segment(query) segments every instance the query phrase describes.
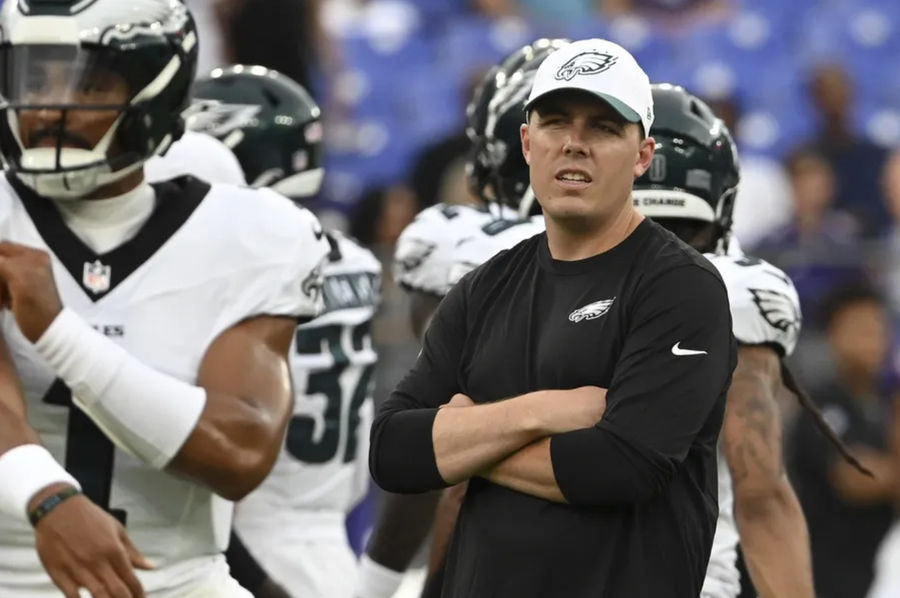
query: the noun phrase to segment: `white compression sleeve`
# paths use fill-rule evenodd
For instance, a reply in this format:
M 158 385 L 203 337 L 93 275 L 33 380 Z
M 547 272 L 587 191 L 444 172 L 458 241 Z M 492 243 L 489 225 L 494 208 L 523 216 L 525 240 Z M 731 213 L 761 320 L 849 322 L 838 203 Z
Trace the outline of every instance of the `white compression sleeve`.
M 157 371 L 142 363 L 114 342 L 92 328 L 72 310 L 64 308 L 36 343 L 34 347 L 72 391 L 74 403 L 80 408 L 123 450 L 157 468 L 162 468 L 175 456 L 196 426 L 206 402 L 206 390 Z

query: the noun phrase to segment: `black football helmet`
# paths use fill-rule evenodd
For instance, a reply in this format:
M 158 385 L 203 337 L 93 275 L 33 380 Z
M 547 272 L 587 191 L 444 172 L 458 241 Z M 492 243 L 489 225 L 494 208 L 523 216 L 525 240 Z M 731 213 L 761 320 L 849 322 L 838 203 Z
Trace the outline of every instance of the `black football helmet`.
M 515 51 L 489 70 L 478 85 L 466 110 L 467 118 L 466 133 L 472 143 L 472 147 L 467 160 L 466 169 L 470 190 L 484 201 L 505 201 L 502 197 L 503 190 L 499 188 L 496 168 L 497 160 L 490 154 L 497 149 L 489 147 L 489 127 L 493 129 L 496 114 L 492 114 L 491 106 L 495 103 L 498 92 L 516 77 L 516 73 L 526 65 L 534 64 L 534 70 L 548 54 L 569 43 L 569 40 L 541 38 Z M 524 97 L 519 108 L 520 118 L 525 99 Z M 526 189 L 528 184 L 526 166 Z M 516 128 L 517 139 L 519 134 Z
M 77 2 L 61 0 L 6 0 L 0 11 L 0 93 L 0 151 L 6 168 L 39 195 L 60 199 L 79 199 L 140 169 L 145 160 L 165 150 L 184 133 L 182 111 L 188 106 L 190 87 L 196 72 L 198 38 L 193 19 L 181 0 L 98 0 Z
M 504 76 L 504 84 L 498 87 L 488 106 L 484 137 L 485 159 L 490 170 L 490 184 L 496 200 L 513 208 L 523 217 L 540 211 L 530 186 L 529 169 L 522 153 L 520 131 L 521 125 L 525 123 L 525 113 L 523 109 L 531 90 L 537 69 L 546 57 L 558 49 L 570 43 L 567 39 L 543 39 L 530 46 L 531 52 L 508 65 L 512 68 Z
M 649 169 L 635 181 L 633 195 L 635 206 L 642 214 L 658 221 L 687 241 L 687 235 L 714 224 L 709 247 L 699 248 L 705 251 L 726 252 L 732 225 L 732 217 L 739 176 L 738 152 L 730 132 L 724 122 L 715 115 L 707 104 L 681 87 L 668 84 L 652 85 L 652 92 L 656 117 L 649 134 L 656 140 L 656 149 Z
M 254 187 L 268 187 L 288 197 L 298 199 L 310 197 L 318 192 L 323 181 L 322 150 L 323 129 L 320 108 L 303 87 L 276 71 L 259 66 L 234 65 L 226 68 L 215 69 L 206 77 L 196 82 L 194 90 L 195 106 L 186 122 L 190 129 L 215 136 L 231 149 L 239 160 L 248 182 Z
M 484 201 L 489 201 L 488 190 L 490 170 L 486 162 L 483 150 L 483 137 L 487 114 L 487 106 L 496 89 L 496 78 L 500 67 L 495 65 L 488 70 L 474 90 L 473 96 L 466 108 L 467 123 L 465 131 L 471 145 L 467 154 L 465 163 L 467 183 L 470 192 Z

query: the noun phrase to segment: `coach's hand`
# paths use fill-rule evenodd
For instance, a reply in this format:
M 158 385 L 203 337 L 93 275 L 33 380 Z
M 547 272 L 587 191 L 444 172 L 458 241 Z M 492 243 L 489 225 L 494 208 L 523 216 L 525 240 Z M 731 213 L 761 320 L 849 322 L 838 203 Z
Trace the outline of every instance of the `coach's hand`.
M 585 386 L 567 390 L 552 390 L 535 393 L 539 398 L 540 403 L 538 415 L 543 422 L 548 435 L 563 433 L 591 427 L 597 424 L 603 417 L 606 407 L 606 398 L 607 390 L 596 386 Z
M 66 598 L 79 598 L 79 588 L 87 589 L 94 598 L 144 598 L 145 594 L 133 568 L 152 569 L 153 565 L 143 557 L 128 537 L 122 525 L 115 519 L 84 496 L 80 495 L 66 500 L 38 522 L 35 529 L 36 548 L 44 567 L 56 586 L 60 589 Z
M 458 393 L 453 396 L 449 402 L 444 404 L 439 407 L 444 408 L 469 407 L 475 404 L 473 400 L 465 394 Z
M 33 342 L 37 341 L 61 311 L 62 305 L 53 276 L 50 256 L 43 251 L 3 240 L 0 244 L 0 304 L 13 312 L 19 327 L 24 336 Z

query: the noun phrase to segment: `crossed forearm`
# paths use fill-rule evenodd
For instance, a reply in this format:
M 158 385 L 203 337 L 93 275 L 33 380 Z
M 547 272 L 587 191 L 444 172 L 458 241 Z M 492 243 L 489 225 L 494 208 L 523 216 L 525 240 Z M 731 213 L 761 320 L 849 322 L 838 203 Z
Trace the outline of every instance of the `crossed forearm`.
M 495 403 L 459 408 L 451 406 L 441 409 L 435 417 L 432 432 L 435 460 L 441 476 L 448 484 L 455 484 L 468 479 L 546 434 L 530 407 L 540 393 L 533 393 Z
M 437 467 L 443 480 L 450 484 L 455 484 L 492 468 L 508 458 L 494 474 L 507 483 L 516 483 L 528 488 L 535 483 L 553 496 L 561 496 L 555 485 L 549 451 L 549 441 L 538 447 L 524 449 L 533 442 L 557 434 L 590 427 L 602 418 L 606 405 L 606 390 L 596 387 L 586 386 L 567 390 L 549 390 L 537 391 L 499 402 L 473 406 L 469 398 L 459 394 L 436 415 L 432 429 L 432 439 Z
M 483 472 L 480 476 L 494 483 L 522 493 L 555 502 L 563 503 L 567 502 L 560 489 L 556 480 L 551 459 L 550 448 L 550 438 L 545 438 L 524 447 Z

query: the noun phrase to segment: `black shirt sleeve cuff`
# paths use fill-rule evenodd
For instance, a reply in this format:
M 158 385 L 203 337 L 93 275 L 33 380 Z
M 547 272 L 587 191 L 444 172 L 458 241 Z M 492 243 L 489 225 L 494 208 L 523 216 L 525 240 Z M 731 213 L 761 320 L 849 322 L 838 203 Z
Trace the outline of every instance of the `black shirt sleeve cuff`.
M 386 491 L 398 493 L 417 493 L 447 487 L 437 468 L 432 437 L 433 423 L 438 409 L 411 409 L 386 414 L 376 420 L 373 426 L 370 453 L 370 470 L 373 478 L 379 486 Z
M 597 506 L 627 504 L 649 500 L 663 491 L 674 474 L 674 465 L 664 457 L 630 443 L 602 422 L 595 427 L 554 436 L 551 440 L 551 459 L 555 477 L 561 492 L 570 504 L 585 506 Z

